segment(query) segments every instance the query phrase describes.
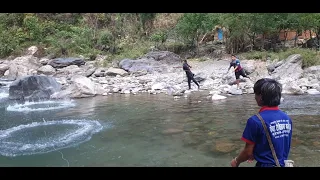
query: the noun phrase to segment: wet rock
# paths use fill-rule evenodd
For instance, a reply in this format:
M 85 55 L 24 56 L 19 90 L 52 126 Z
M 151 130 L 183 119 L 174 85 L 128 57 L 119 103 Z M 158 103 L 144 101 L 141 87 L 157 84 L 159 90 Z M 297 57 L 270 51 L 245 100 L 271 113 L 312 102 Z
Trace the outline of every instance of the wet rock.
M 120 93 L 121 94 L 130 94 L 131 93 L 130 89 L 122 89 Z
M 310 94 L 315 95 L 320 94 L 320 92 L 316 89 L 311 89 L 307 90 L 307 93 Z
M 236 150 L 236 145 L 233 143 L 225 141 L 216 141 L 212 148 L 213 153 L 214 152 L 225 153 L 229 153 L 235 150 Z
M 166 84 L 163 82 L 161 83 L 157 83 L 152 85 L 151 89 L 154 90 L 160 90 L 165 89 Z
M 316 141 L 315 140 L 312 144 L 314 147 L 319 148 L 320 148 L 320 142 Z
M 58 92 L 61 90 L 61 86 L 55 79 L 55 78 L 48 76 L 34 75 L 36 76 L 27 76 L 14 81 L 14 82 L 10 84 L 9 89 L 9 99 L 29 100 L 33 100 L 50 99 L 50 96 L 54 93 Z
M 226 97 L 221 95 L 215 94 L 210 98 L 213 100 L 220 100 L 228 98 Z
M 291 142 L 292 146 L 297 146 L 301 144 L 302 142 L 302 141 L 296 138 L 292 138 L 292 141 Z
M 184 145 L 189 146 L 191 146 L 196 145 L 200 143 L 197 139 L 190 136 L 185 136 L 183 140 Z
M 214 136 L 218 134 L 218 133 L 214 131 L 211 131 L 209 132 L 208 133 L 209 136 Z
M 209 151 L 212 144 L 213 143 L 206 142 L 206 143 L 198 145 L 196 148 L 196 149 L 200 151 L 207 152 Z
M 229 91 L 230 94 L 235 95 L 242 95 L 243 93 L 241 89 L 237 89 L 237 87 L 236 86 L 232 86 Z
M 293 82 L 289 84 L 284 84 L 283 87 L 283 93 L 286 94 L 300 95 L 304 94 L 304 91 L 295 83 Z M 280 82 L 281 84 L 281 81 Z

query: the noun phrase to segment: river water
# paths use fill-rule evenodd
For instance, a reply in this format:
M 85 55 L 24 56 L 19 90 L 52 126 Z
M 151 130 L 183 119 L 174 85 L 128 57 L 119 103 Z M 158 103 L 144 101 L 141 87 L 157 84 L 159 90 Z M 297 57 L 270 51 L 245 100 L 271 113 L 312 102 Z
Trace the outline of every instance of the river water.
M 247 119 L 259 110 L 255 103 L 253 95 L 227 96 L 227 99 L 214 101 L 208 98 L 208 92 L 193 92 L 188 98 L 182 97 L 178 99 L 162 94 L 155 95 L 143 94 L 134 95 L 116 94 L 108 96 L 71 100 L 38 102 L 23 104 L 8 100 L 8 86 L 0 88 L 0 166 L 34 166 L 49 167 L 56 166 L 60 167 L 73 166 L 79 167 L 88 166 L 164 166 L 172 167 L 179 166 L 196 166 L 219 167 L 230 166 L 230 160 L 238 154 L 245 144 L 240 139 Z M 297 166 L 320 166 L 320 144 L 319 140 L 320 132 L 320 95 L 289 96 L 285 94 L 284 101 L 280 107 L 292 117 L 294 129 L 292 147 L 290 158 L 294 160 Z M 254 166 L 254 164 L 244 163 L 240 166 Z

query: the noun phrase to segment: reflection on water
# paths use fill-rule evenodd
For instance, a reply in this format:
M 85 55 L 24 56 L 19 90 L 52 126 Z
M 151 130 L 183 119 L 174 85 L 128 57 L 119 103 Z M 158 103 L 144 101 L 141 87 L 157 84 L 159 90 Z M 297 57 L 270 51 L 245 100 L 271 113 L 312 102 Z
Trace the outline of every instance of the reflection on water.
M 33 112 L 26 114 L 22 112 L 12 112 L 6 111 L 7 104 L 0 105 L 1 116 L 0 126 L 2 130 L 15 126 L 35 122 L 66 119 L 75 119 L 98 120 L 103 127 L 112 124 L 111 128 L 105 129 L 92 136 L 91 140 L 73 147 L 60 150 L 71 166 L 229 166 L 230 161 L 244 145 L 240 138 L 247 119 L 259 110 L 255 103 L 253 95 L 231 96 L 223 100 L 213 101 L 207 98 L 208 92 L 197 92 L 186 98 L 182 97 L 176 100 L 171 96 L 142 94 L 128 96 L 124 95 L 116 95 L 75 100 L 76 106 L 53 111 Z M 294 126 L 293 146 L 290 158 L 296 161 L 297 166 L 319 166 L 320 143 L 316 140 L 320 134 L 320 114 L 318 109 L 320 96 L 284 96 L 285 100 L 281 106 L 293 119 Z M 68 166 L 62 158 L 60 152 L 54 151 L 48 153 L 10 158 L 6 157 L 0 157 L 0 166 Z M 253 166 L 253 164 L 244 164 L 240 166 Z

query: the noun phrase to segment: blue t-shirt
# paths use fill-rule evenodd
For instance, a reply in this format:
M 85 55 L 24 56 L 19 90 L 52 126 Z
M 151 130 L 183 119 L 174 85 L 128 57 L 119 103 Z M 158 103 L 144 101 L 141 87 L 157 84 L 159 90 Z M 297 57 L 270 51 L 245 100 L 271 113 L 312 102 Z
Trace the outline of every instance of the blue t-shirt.
M 284 166 L 284 160 L 287 160 L 289 155 L 291 145 L 292 129 L 292 121 L 288 115 L 282 111 L 277 107 L 262 107 L 259 112 L 261 116 L 264 120 L 267 128 L 271 137 L 274 148 L 278 159 L 281 166 Z M 246 126 L 241 139 L 247 143 L 252 144 L 256 144 L 253 151 L 254 159 L 258 162 L 262 164 L 272 164 L 276 165 L 270 147 L 262 124 L 258 117 L 255 115 L 248 119 Z
M 235 59 L 237 60 L 233 60 L 230 64 L 230 67 L 232 67 L 236 68 L 237 65 L 239 67 L 234 71 L 236 72 L 240 71 L 242 68 L 240 64 L 240 60 L 239 59 Z

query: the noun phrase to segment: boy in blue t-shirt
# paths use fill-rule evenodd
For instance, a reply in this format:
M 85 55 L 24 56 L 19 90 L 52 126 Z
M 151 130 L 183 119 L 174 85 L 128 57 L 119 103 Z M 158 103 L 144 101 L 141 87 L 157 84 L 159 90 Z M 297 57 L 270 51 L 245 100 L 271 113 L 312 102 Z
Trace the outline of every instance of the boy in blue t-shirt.
M 227 72 L 229 72 L 230 68 L 233 67 L 234 67 L 234 70 L 236 79 L 237 89 L 239 89 L 240 77 L 241 76 L 247 78 L 251 79 L 250 78 L 248 75 L 247 76 L 244 70 L 240 64 L 240 60 L 238 58 L 237 59 L 235 55 L 231 55 L 231 60 L 230 65 Z
M 278 106 L 280 103 L 282 89 L 281 84 L 272 79 L 264 78 L 257 81 L 254 86 L 255 99 L 257 103 L 261 108 L 259 112 L 260 115 L 263 119 L 269 132 L 271 139 L 273 145 L 278 159 L 281 166 L 284 167 L 285 165 L 284 160 L 287 160 L 289 155 L 291 145 L 292 129 L 292 120 L 287 114 L 280 110 Z M 262 123 L 256 115 L 252 115 L 248 120 L 241 139 L 246 143 L 244 148 L 236 158 L 231 161 L 231 167 L 238 167 L 242 162 L 255 159 L 257 162 L 255 167 L 275 167 L 276 163 L 273 157 Z

